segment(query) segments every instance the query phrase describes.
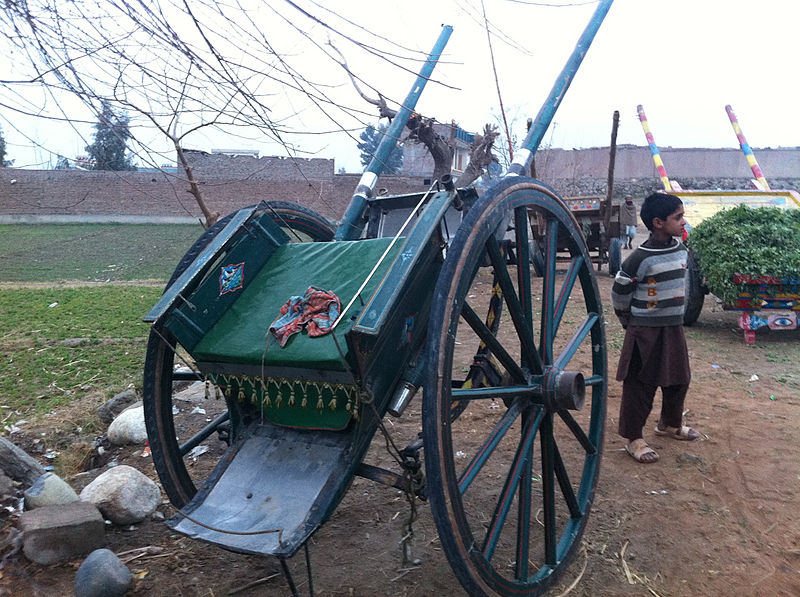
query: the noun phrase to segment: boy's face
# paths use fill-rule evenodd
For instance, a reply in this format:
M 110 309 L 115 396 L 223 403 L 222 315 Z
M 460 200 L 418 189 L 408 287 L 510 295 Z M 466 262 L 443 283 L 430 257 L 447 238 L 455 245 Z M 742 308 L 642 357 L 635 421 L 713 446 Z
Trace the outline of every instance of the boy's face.
M 665 235 L 672 236 L 682 236 L 682 235 L 686 221 L 684 218 L 684 208 L 682 205 L 676 209 L 676 211 L 669 215 L 666 220 L 662 220 L 659 218 L 654 218 L 654 223 L 660 223 L 660 229 Z

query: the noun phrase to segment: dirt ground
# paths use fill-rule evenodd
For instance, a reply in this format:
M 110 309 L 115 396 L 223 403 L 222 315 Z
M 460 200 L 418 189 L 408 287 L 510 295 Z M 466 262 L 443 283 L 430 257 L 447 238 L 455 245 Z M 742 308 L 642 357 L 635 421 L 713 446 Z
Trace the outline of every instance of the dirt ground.
M 621 387 L 613 378 L 623 333 L 612 313 L 606 311 L 610 381 L 604 453 L 596 497 L 580 550 L 548 595 L 605 596 L 753 595 L 758 596 L 800 596 L 800 330 L 785 332 L 758 331 L 756 345 L 745 345 L 734 314 L 717 309 L 709 296 L 699 320 L 687 333 L 694 377 L 686 405 L 686 421 L 703 434 L 703 440 L 689 444 L 655 437 L 650 426 L 644 436 L 662 456 L 657 465 L 639 465 L 626 455 L 616 429 Z M 357 478 L 337 511 L 309 542 L 315 595 L 389 595 L 422 596 L 463 594 L 440 547 L 429 507 L 420 503 L 412 554 L 423 563 L 412 569 L 401 569 L 399 538 L 408 507 L 400 492 Z M 154 596 L 289 595 L 277 560 L 232 553 L 176 534 L 161 522 L 149 520 L 130 528 L 108 527 L 108 547 L 118 553 L 146 546 L 159 546 L 163 552 L 129 559 L 137 554 L 122 555 L 137 579 L 129 594 Z M 18 554 L 7 557 L 1 571 L 0 594 L 20 596 L 71 596 L 78 561 L 47 567 L 37 566 Z M 127 447 L 113 454 L 118 462 L 135 466 L 155 478 L 151 459 L 141 457 L 142 447 Z M 301 594 L 309 594 L 302 551 L 289 562 Z M 11 438 L 26 447 L 42 430 L 30 429 Z M 401 420 L 419 425 L 419 399 Z M 603 272 L 597 279 L 606 302 L 612 279 Z M 87 473 L 70 480 L 79 491 L 97 473 Z M 14 518 L 6 512 L 0 520 L 5 537 Z M 380 462 L 383 442 L 375 440 L 371 455 Z M 166 499 L 160 510 L 169 517 L 173 511 Z

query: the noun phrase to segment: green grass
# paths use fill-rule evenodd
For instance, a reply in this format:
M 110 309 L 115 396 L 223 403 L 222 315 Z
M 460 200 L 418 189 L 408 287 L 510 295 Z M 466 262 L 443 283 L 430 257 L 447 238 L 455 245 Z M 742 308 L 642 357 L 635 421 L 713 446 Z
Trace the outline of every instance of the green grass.
M 160 297 L 161 288 L 134 286 L 102 286 L 98 287 L 0 290 L 0 391 L 4 406 L 14 409 L 27 416 L 44 413 L 79 396 L 99 390 L 109 397 L 132 383 L 140 387 L 149 326 L 141 322 L 141 318 Z
M 156 279 L 167 281 L 181 257 L 202 232 L 201 225 L 60 224 L 26 225 L 0 225 L 0 282 L 54 282 L 68 280 L 101 281 L 122 281 Z

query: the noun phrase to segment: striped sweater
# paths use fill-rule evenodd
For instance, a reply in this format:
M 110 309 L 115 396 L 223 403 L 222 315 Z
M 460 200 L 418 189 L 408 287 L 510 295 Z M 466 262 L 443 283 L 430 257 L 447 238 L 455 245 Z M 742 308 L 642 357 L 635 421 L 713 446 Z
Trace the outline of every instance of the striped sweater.
M 612 306 L 623 325 L 633 325 L 651 327 L 682 325 L 685 306 L 685 300 L 687 265 L 687 248 L 679 241 L 673 238 L 673 242 L 667 248 L 649 248 L 641 245 L 623 262 L 621 270 L 616 275 L 611 292 Z

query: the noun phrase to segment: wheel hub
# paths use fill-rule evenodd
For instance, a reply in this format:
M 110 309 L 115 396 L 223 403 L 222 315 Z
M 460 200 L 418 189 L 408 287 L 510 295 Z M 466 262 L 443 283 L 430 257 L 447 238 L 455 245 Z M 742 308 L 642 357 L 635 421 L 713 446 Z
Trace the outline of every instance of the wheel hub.
M 579 410 L 584 406 L 586 391 L 585 380 L 583 374 L 577 371 L 565 371 L 550 367 L 545 371 L 543 388 L 545 405 L 551 410 Z

